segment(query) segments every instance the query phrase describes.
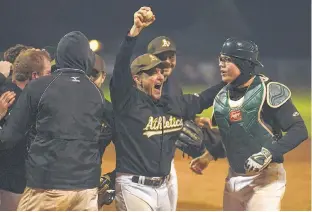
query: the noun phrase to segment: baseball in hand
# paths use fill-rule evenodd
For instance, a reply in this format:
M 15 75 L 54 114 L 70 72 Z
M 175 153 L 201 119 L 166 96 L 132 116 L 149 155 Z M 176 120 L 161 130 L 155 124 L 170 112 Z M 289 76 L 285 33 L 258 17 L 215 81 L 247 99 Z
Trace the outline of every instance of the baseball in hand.
M 147 21 L 150 21 L 151 20 L 153 16 L 153 12 L 149 10 L 149 12 L 148 10 L 145 16 L 145 20 Z

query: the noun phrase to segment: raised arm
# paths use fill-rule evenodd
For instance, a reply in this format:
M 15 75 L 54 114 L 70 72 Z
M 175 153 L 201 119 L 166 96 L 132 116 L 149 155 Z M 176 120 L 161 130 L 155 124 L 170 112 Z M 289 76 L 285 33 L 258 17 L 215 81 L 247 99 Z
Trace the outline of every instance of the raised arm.
M 136 42 L 138 36 L 143 29 L 149 25 L 154 22 L 155 18 L 149 7 L 141 7 L 138 11 L 134 13 L 134 18 L 133 25 L 129 32 L 122 43 L 118 53 L 116 59 L 113 72 L 113 76 L 110 85 L 111 97 L 113 105 L 121 107 L 126 103 L 130 95 L 127 94 L 132 90 L 134 82 L 132 76 L 130 69 L 130 62 Z

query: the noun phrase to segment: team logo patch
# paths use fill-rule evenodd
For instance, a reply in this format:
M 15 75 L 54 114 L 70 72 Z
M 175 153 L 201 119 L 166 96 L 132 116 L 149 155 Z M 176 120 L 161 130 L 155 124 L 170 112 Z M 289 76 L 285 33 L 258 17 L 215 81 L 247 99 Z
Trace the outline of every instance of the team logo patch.
M 75 82 L 80 82 L 79 77 L 71 77 L 72 80 L 70 81 Z
M 149 56 L 151 61 L 157 60 L 156 56 L 150 54 Z
M 171 45 L 170 41 L 166 40 L 167 39 L 163 39 L 162 42 L 162 47 L 169 47 Z
M 229 117 L 231 122 L 235 122 L 243 120 L 242 119 L 242 114 L 240 110 L 233 110 L 231 111 L 230 112 Z
M 294 117 L 299 116 L 299 111 L 298 113 L 297 111 L 293 113 L 293 115 Z

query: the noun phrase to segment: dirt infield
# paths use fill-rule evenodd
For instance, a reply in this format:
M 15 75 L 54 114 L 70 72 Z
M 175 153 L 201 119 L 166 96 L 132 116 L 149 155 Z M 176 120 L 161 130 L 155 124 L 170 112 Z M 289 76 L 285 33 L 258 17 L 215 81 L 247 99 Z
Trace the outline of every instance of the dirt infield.
M 191 211 L 198 210 L 222 210 L 222 198 L 224 182 L 227 172 L 227 160 L 220 160 L 211 163 L 204 173 L 204 175 L 199 176 L 194 174 L 189 170 L 188 165 L 190 159 L 182 158 L 182 152 L 177 151 L 175 158 L 175 164 L 177 171 L 179 188 L 178 210 L 187 210 Z M 291 210 L 295 211 L 302 210 L 311 211 L 311 145 L 310 141 L 305 141 L 297 148 L 286 155 L 284 164 L 287 174 L 287 181 L 286 192 L 282 202 L 282 210 Z M 110 145 L 104 155 L 103 162 L 103 173 L 113 169 L 115 164 L 115 157 L 114 146 Z M 114 202 L 111 206 L 104 206 L 103 210 L 115 210 Z

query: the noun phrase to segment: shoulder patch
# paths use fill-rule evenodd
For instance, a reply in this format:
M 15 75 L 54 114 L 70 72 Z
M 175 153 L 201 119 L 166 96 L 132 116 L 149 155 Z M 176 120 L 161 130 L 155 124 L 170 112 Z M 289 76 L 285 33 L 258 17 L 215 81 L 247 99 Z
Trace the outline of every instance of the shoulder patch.
M 286 86 L 280 83 L 276 82 L 269 82 L 267 85 L 267 102 L 269 106 L 273 108 L 277 108 L 284 104 L 291 96 L 291 92 L 289 88 Z

